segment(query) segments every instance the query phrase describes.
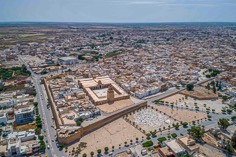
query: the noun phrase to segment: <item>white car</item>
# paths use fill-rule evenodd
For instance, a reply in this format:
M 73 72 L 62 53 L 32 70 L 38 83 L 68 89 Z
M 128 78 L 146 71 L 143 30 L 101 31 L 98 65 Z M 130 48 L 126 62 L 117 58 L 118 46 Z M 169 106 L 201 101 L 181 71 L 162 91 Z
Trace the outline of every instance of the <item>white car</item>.
M 50 147 L 51 146 L 47 145 L 47 148 L 50 149 Z

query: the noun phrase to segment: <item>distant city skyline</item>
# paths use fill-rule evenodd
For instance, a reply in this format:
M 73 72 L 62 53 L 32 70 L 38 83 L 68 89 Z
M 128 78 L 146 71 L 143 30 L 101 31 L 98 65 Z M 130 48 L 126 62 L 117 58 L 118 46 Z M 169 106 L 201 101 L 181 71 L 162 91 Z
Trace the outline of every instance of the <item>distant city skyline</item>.
M 19 0 L 0 0 L 0 22 L 87 22 L 110 23 L 132 23 L 161 22 L 236 22 L 236 0 Z

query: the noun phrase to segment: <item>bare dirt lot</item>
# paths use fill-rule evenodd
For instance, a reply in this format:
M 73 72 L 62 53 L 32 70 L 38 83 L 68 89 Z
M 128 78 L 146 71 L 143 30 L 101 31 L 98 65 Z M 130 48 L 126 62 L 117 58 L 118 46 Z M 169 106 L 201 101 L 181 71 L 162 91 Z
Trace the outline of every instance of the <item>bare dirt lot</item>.
M 204 87 L 195 87 L 193 91 L 189 91 L 185 90 L 181 92 L 182 94 L 190 96 L 197 99 L 216 99 L 218 98 L 217 94 L 213 93 L 213 91 L 212 90 L 208 90 Z
M 203 154 L 207 157 L 225 157 L 223 155 L 217 152 L 215 152 L 215 151 L 203 146 L 199 145 L 200 149 L 199 152 Z
M 182 94 L 176 94 L 161 100 L 170 105 L 171 103 L 174 104 L 175 107 L 182 108 L 192 109 L 193 110 L 198 109 L 200 111 L 208 111 L 212 112 L 214 110 L 215 113 L 221 113 L 221 110 L 228 107 L 226 106 L 228 105 L 223 104 L 221 99 L 213 100 L 201 100 L 193 98 L 189 96 L 185 96 Z
M 105 147 L 109 147 L 110 152 L 111 150 L 114 145 L 115 149 L 119 147 L 119 143 L 121 146 L 125 146 L 124 145 L 125 140 L 128 144 L 131 140 L 135 141 L 137 136 L 140 140 L 145 135 L 132 126 L 123 119 L 121 118 L 117 120 L 113 122 L 81 138 L 80 142 L 85 142 L 87 143 L 87 147 L 82 150 L 82 154 L 85 153 L 90 154 L 91 150 L 92 151 L 96 154 L 97 150 L 101 149 L 103 153 Z M 76 143 L 68 147 L 68 154 L 71 150 L 72 152 L 73 147 L 77 147 L 79 143 Z
M 170 116 L 178 121 L 189 122 L 187 123 L 194 121 L 203 119 L 207 118 L 207 114 L 203 114 L 205 113 L 191 111 L 179 109 L 178 110 L 175 108 L 171 109 L 170 107 L 162 106 L 156 106 L 153 108 L 157 109 L 163 113 L 166 113 L 166 115 Z

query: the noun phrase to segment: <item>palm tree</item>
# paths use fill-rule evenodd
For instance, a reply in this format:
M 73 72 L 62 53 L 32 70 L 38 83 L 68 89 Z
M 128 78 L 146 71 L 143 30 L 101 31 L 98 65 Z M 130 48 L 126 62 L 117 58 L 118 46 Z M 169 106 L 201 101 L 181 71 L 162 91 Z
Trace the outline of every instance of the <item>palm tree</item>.
M 99 154 L 101 154 L 101 149 L 98 149 L 97 152 Z
M 107 147 L 105 147 L 104 150 L 106 152 L 108 152 L 109 148 Z

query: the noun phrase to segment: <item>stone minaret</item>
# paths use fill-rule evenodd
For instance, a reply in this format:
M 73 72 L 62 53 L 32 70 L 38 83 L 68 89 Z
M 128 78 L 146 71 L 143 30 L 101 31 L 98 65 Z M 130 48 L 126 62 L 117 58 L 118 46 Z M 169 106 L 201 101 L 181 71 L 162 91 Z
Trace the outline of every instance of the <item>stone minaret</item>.
M 114 102 L 114 91 L 112 87 L 113 86 L 109 86 L 107 93 L 107 98 L 108 102 Z

